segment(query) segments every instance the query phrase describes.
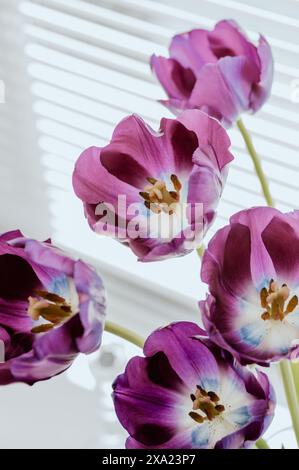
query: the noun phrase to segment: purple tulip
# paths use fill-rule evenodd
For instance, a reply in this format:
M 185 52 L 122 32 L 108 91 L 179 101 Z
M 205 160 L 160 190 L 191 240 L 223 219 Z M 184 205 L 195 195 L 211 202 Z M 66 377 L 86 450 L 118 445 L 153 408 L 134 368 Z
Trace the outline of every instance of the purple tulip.
M 73 178 L 73 186 L 78 197 L 84 202 L 85 214 L 92 229 L 98 233 L 112 236 L 130 247 L 141 261 L 154 261 L 187 254 L 197 246 L 215 217 L 215 212 L 226 179 L 228 164 L 233 158 L 229 151 L 230 140 L 225 130 L 217 121 L 198 110 L 184 111 L 177 119 L 162 119 L 158 133 L 153 130 L 139 117 L 135 115 L 126 118 L 118 124 L 108 145 L 102 148 L 92 147 L 83 152 L 76 163 Z M 126 202 L 120 204 L 120 198 Z
M 126 444 L 127 448 L 186 449 L 215 448 L 241 448 L 249 446 L 261 436 L 269 425 L 273 416 L 275 398 L 267 376 L 259 371 L 256 375 L 245 368 L 234 363 L 231 357 L 207 340 L 206 333 L 193 323 L 185 322 L 178 322 L 156 331 L 150 335 L 145 344 L 144 351 L 145 357 L 135 357 L 129 361 L 124 373 L 117 378 L 113 386 L 114 390 L 113 395 L 116 412 L 121 423 L 130 435 Z
M 51 245 L 50 241 L 40 242 L 26 238 L 18 230 L 0 235 L 0 272 L 1 276 L 0 293 L 0 339 L 5 351 L 4 362 L 0 363 L 0 385 L 16 382 L 35 383 L 36 381 L 48 379 L 66 370 L 80 352 L 91 353 L 100 347 L 105 315 L 105 299 L 102 281 L 94 270 L 80 260 L 76 261 Z
M 231 125 L 244 110 L 254 112 L 260 109 L 269 96 L 273 79 L 273 60 L 270 46 L 264 37 L 260 36 L 258 46 L 253 45 L 233 20 L 224 20 L 217 23 L 213 31 L 198 29 L 174 36 L 170 45 L 169 52 L 170 58 L 158 57 L 153 55 L 151 59 L 151 67 L 170 99 L 161 102 L 176 113 L 178 110 L 198 108 L 222 121 L 227 126 Z
M 212 340 L 221 347 L 227 350 L 242 363 L 256 363 L 265 364 L 285 358 L 296 358 L 299 354 L 299 309 L 298 305 L 299 287 L 299 212 L 284 214 L 273 208 L 258 207 L 239 212 L 230 219 L 230 224 L 217 232 L 209 244 L 204 256 L 202 266 L 202 280 L 209 285 L 210 294 L 206 301 L 200 302 L 204 323 Z

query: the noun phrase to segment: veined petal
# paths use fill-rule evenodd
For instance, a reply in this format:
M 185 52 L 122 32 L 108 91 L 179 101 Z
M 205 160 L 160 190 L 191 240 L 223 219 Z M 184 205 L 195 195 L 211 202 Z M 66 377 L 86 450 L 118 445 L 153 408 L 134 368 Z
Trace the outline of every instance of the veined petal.
M 145 355 L 150 356 L 161 351 L 165 353 L 169 360 L 171 365 L 176 371 L 184 383 L 192 390 L 198 383 L 205 388 L 212 388 L 217 391 L 219 384 L 219 375 L 218 366 L 216 361 L 212 354 L 210 354 L 206 346 L 195 337 L 206 333 L 194 324 L 187 322 L 178 322 L 170 325 L 160 330 L 156 330 L 147 340 L 144 347 Z M 205 358 L 203 364 L 203 357 Z

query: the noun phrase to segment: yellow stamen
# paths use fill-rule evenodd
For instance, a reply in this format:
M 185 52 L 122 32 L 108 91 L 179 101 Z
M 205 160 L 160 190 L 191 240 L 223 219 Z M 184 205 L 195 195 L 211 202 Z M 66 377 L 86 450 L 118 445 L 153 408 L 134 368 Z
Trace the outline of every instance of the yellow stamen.
M 29 297 L 28 313 L 32 320 L 37 321 L 41 318 L 45 320 L 50 323 L 43 323 L 32 328 L 31 333 L 41 333 L 47 331 L 51 329 L 56 325 L 60 324 L 67 320 L 72 314 L 71 306 L 67 303 L 65 299 L 56 294 L 45 291 L 36 291 L 37 297 Z
M 148 209 L 157 214 L 161 213 L 162 211 L 170 215 L 174 213 L 173 205 L 179 202 L 180 198 L 180 191 L 182 187 L 181 183 L 176 175 L 171 175 L 170 178 L 174 188 L 174 191 L 168 191 L 165 182 L 148 176 L 147 181 L 151 184 L 145 186 L 143 191 L 139 193 L 144 200 L 144 204 Z
M 192 410 L 189 415 L 192 419 L 198 423 L 202 423 L 207 420 L 211 421 L 217 416 L 225 410 L 225 407 L 219 403 L 220 399 L 216 393 L 212 391 L 206 392 L 201 386 L 197 385 L 197 389 L 194 394 L 191 394 L 190 397 L 192 401 Z M 196 411 L 201 411 L 204 415 L 200 414 Z
M 266 310 L 260 315 L 263 320 L 278 320 L 283 321 L 286 315 L 294 311 L 298 304 L 298 298 L 295 294 L 292 298 L 291 297 L 285 309 L 285 303 L 288 299 L 290 295 L 290 290 L 288 286 L 284 283 L 280 288 L 278 283 L 271 279 L 268 289 L 264 287 L 260 292 L 260 299 L 261 307 Z

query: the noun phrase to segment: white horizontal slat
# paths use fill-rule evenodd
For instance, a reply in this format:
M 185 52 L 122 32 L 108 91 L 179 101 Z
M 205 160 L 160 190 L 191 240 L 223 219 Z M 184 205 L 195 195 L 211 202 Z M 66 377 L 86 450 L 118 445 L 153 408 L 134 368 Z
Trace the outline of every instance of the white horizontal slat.
M 144 63 L 128 57 L 124 59 L 122 55 L 113 51 L 103 49 L 101 47 L 88 44 L 82 40 L 74 39 L 59 33 L 53 32 L 31 24 L 27 24 L 24 28 L 26 35 L 36 41 L 55 46 L 58 50 L 62 49 L 67 51 L 70 56 L 75 54 L 87 58 L 92 61 L 96 61 L 100 63 L 108 64 L 118 70 L 124 70 L 129 75 L 140 76 L 145 80 L 148 76 L 148 66 Z
M 105 26 L 85 20 L 36 4 L 26 2 L 20 5 L 23 13 L 28 15 L 33 19 L 47 25 L 53 25 L 61 31 L 71 32 L 77 38 L 84 38 L 96 44 L 105 43 L 109 42 L 110 48 L 127 51 L 129 53 L 138 58 L 143 58 L 147 55 L 151 54 L 153 50 L 162 55 L 166 53 L 166 48 L 152 42 L 141 38 L 137 41 L 133 35 L 114 30 Z
M 137 94 L 153 101 L 160 91 L 160 87 L 156 84 L 152 83 L 148 83 L 143 80 L 133 77 L 128 76 L 127 74 L 115 71 L 110 68 L 94 64 L 87 60 L 82 60 L 41 45 L 31 44 L 29 43 L 26 48 L 27 55 L 32 58 L 66 71 L 89 78 L 99 82 L 109 84 L 114 87 L 124 90 L 132 94 Z
M 71 2 L 68 0 L 39 0 L 36 3 L 51 7 L 63 12 L 72 14 L 85 19 L 100 23 L 118 30 L 123 30 L 124 32 L 137 33 L 143 32 L 142 37 L 153 38 L 167 42 L 174 31 L 171 27 L 162 27 L 157 24 L 146 22 L 128 15 L 116 11 L 109 8 L 104 8 L 98 4 L 93 4 L 80 0 L 72 0 Z

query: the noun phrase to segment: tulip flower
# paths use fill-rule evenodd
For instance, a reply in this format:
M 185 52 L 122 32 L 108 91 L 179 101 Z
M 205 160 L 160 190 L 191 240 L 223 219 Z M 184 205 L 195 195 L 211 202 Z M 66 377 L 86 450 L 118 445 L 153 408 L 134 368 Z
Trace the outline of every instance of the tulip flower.
M 178 322 L 153 332 L 146 341 L 144 348 L 145 357 L 135 357 L 130 360 L 124 373 L 117 378 L 113 386 L 114 390 L 113 395 L 116 413 L 121 423 L 130 435 L 126 444 L 127 448 L 168 449 L 243 448 L 252 445 L 264 432 L 272 420 L 274 408 L 274 400 L 273 391 L 266 375 L 261 372 L 254 373 L 239 365 L 235 364 L 230 355 L 225 354 L 208 340 L 204 331 L 192 322 Z
M 232 20 L 224 20 L 217 23 L 213 31 L 202 29 L 195 29 L 189 32 L 177 35 L 172 39 L 169 50 L 169 58 L 153 55 L 151 59 L 151 67 L 170 99 L 161 102 L 176 113 L 185 109 L 199 108 L 220 120 L 228 127 L 237 120 L 241 113 L 246 111 L 255 112 L 260 109 L 270 94 L 273 78 L 273 60 L 270 46 L 264 37 L 260 36 L 257 47 L 252 43 L 240 29 L 236 22 Z
M 299 211 L 284 214 L 274 208 L 258 207 L 239 212 L 231 217 L 229 225 L 219 230 L 210 242 L 203 258 L 201 276 L 203 281 L 208 284 L 210 293 L 206 301 L 200 302 L 204 324 L 212 340 L 221 347 L 227 350 L 242 363 L 259 363 L 265 365 L 283 358 L 294 358 L 298 356 L 299 332 L 299 310 L 298 303 L 299 289 Z
M 76 164 L 73 176 L 73 185 L 75 193 L 84 202 L 85 214 L 91 228 L 97 233 L 112 236 L 132 249 L 141 261 L 154 261 L 187 254 L 199 245 L 203 236 L 213 221 L 227 176 L 228 164 L 233 158 L 229 151 L 230 140 L 226 132 L 219 122 L 198 110 L 184 111 L 177 119 L 161 119 L 159 132 L 155 132 L 139 117 L 135 115 L 127 117 L 119 123 L 115 129 L 110 143 L 103 148 L 93 147 L 89 148 L 82 153 Z
M 66 370 L 73 362 L 79 353 L 91 353 L 100 347 L 105 315 L 105 300 L 102 281 L 95 270 L 80 260 L 75 260 L 53 246 L 50 241 L 40 242 L 25 237 L 18 230 L 0 235 L 0 272 L 1 276 L 0 293 L 0 337 L 5 359 L 0 364 L 0 385 L 16 382 L 24 382 L 30 384 L 50 378 Z

